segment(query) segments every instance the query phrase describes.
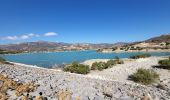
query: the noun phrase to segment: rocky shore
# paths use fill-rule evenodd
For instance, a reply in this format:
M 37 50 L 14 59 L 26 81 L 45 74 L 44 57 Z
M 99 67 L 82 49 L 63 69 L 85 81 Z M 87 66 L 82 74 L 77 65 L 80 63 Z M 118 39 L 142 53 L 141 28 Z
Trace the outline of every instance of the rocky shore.
M 115 66 L 109 69 L 104 70 L 100 72 L 92 72 L 86 75 L 82 75 L 64 72 L 63 72 L 56 70 L 51 70 L 42 68 L 32 67 L 21 65 L 13 64 L 15 65 L 4 64 L 0 64 L 0 74 L 3 75 L 7 76 L 12 79 L 19 83 L 30 83 L 30 82 L 38 85 L 37 89 L 33 92 L 30 93 L 34 100 L 37 95 L 41 92 L 43 93 L 43 96 L 48 98 L 48 100 L 62 100 L 62 98 L 67 98 L 63 100 L 142 100 L 142 98 L 145 100 L 170 100 L 170 75 L 168 70 L 154 68 L 151 66 L 156 65 L 157 65 L 157 60 L 161 59 L 165 59 L 161 57 L 150 57 L 152 58 L 141 59 L 133 61 L 128 61 L 124 63 L 126 64 Z M 160 85 L 156 85 L 158 84 L 146 86 L 139 84 L 133 82 L 127 79 L 129 75 L 136 71 L 138 67 L 142 67 L 155 70 L 160 74 Z M 15 94 L 15 90 L 10 89 L 7 91 L 7 95 L 9 95 L 11 100 L 17 100 L 21 98 L 21 96 L 17 97 Z M 151 99 L 146 99 L 149 98 Z

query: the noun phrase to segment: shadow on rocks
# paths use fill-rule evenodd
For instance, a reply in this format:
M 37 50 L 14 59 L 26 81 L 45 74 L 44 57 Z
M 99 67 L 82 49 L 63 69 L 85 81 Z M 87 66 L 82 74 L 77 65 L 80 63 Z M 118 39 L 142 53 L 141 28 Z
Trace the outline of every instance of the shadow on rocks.
M 168 69 L 168 66 L 170 68 L 170 66 L 158 65 L 154 66 L 152 66 L 152 68 L 156 68 L 163 69 Z M 170 70 L 170 69 L 169 69 L 169 70 Z

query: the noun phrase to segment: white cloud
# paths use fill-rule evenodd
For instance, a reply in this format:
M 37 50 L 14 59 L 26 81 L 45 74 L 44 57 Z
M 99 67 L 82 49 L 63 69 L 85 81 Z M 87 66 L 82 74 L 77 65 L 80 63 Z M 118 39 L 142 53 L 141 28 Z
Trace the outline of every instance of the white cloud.
M 24 39 L 26 39 L 31 38 L 27 35 L 23 35 L 19 38 Z
M 1 39 L 5 40 L 17 40 L 19 38 L 16 36 L 8 36 Z
M 53 32 L 47 32 L 49 33 L 45 33 L 44 36 L 54 36 L 59 35 L 57 33 Z
M 47 36 L 45 37 L 50 36 L 54 36 L 59 35 L 57 33 L 53 32 L 50 32 L 46 33 L 42 35 L 32 33 L 20 35 L 18 36 L 8 36 L 0 38 L 0 40 L 14 40 L 12 41 L 17 40 L 23 40 L 32 38 L 36 37 Z
M 5 40 L 17 40 L 24 39 L 22 40 L 31 38 L 35 37 L 39 37 L 39 35 L 38 34 L 30 33 L 29 34 L 25 34 L 20 36 L 7 36 L 0 39 Z
M 40 37 L 40 35 L 32 33 L 29 33 L 28 36 L 31 37 Z

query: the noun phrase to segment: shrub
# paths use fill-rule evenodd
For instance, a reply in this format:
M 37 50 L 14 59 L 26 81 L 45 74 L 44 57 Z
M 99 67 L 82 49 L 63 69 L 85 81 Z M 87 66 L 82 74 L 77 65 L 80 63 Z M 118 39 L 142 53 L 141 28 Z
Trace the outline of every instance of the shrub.
M 114 60 L 108 60 L 106 64 L 108 67 L 111 67 L 116 64 Z
M 159 67 L 166 69 L 169 69 L 170 71 L 170 56 L 169 59 L 161 60 L 157 63 L 160 65 Z
M 90 72 L 90 70 L 89 66 L 81 64 L 80 64 L 77 62 L 72 62 L 72 64 L 67 66 L 67 67 L 64 68 L 64 71 L 74 73 L 82 74 L 86 74 Z
M 100 71 L 109 67 L 107 65 L 105 62 L 94 62 L 91 67 L 91 70 L 100 70 Z
M 144 54 L 140 54 L 132 56 L 129 57 L 132 59 L 137 59 L 142 58 L 146 58 L 151 56 L 152 55 L 146 53 Z
M 100 71 L 104 69 L 110 68 L 116 64 L 118 63 L 117 60 L 109 60 L 105 63 L 106 62 L 94 62 L 91 67 L 91 70 L 99 70 Z M 118 62 L 120 63 L 120 61 Z
M 6 61 L 4 58 L 0 57 L 0 63 L 5 63 Z
M 114 62 L 116 64 L 123 64 L 125 63 L 121 60 L 120 59 L 118 56 L 116 56 Z
M 145 69 L 139 68 L 141 69 L 138 69 L 136 73 L 135 73 L 131 76 L 130 77 L 133 81 L 144 84 L 145 85 L 146 85 L 156 82 L 156 80 L 160 79 L 159 78 L 159 74 L 158 74 L 154 71 L 153 70 Z

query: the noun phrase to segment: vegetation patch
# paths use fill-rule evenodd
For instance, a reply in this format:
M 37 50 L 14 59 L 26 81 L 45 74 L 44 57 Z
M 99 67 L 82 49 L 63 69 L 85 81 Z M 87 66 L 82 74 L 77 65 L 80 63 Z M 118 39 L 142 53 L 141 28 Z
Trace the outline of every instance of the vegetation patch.
M 115 60 L 111 60 L 113 59 L 106 61 L 108 62 L 94 62 L 91 67 L 91 70 L 99 70 L 100 71 L 104 69 L 110 68 L 117 64 L 123 64 L 124 62 L 123 61 L 118 58 L 120 57 L 115 57 Z
M 170 56 L 169 59 L 161 60 L 157 63 L 160 65 L 159 68 L 168 69 L 170 70 Z
M 0 100 L 9 100 L 10 97 L 8 96 L 7 95 L 8 90 L 14 90 L 17 97 L 18 95 L 18 97 L 24 94 L 25 93 L 34 92 L 37 88 L 39 86 L 33 83 L 24 83 L 26 84 L 19 83 L 9 78 L 7 77 L 9 76 L 1 75 L 0 73 L 0 81 L 2 81 L 2 84 L 0 84 Z
M 6 61 L 4 58 L 0 57 L 0 63 L 5 63 Z
M 80 64 L 77 62 L 73 62 L 72 64 L 65 67 L 64 70 L 64 71 L 73 73 L 82 74 L 86 74 L 90 72 L 90 70 L 89 66 L 81 64 Z
M 115 60 L 110 59 L 112 60 L 108 60 L 106 64 L 108 67 L 109 68 L 115 65 L 116 65 Z
M 100 70 L 100 71 L 104 69 L 108 68 L 108 67 L 105 62 L 94 62 L 91 67 L 91 70 Z
M 145 54 L 140 54 L 132 56 L 129 57 L 132 59 L 136 59 L 143 58 L 147 58 L 151 56 L 150 54 L 144 53 Z
M 140 68 L 140 69 L 137 70 L 137 72 L 130 76 L 131 79 L 136 82 L 146 85 L 151 84 L 155 82 L 159 79 L 159 74 L 158 74 L 154 71 L 153 70 L 145 69 Z
M 20 51 L 13 51 L 1 50 L 0 48 L 0 54 L 14 54 L 23 53 Z

